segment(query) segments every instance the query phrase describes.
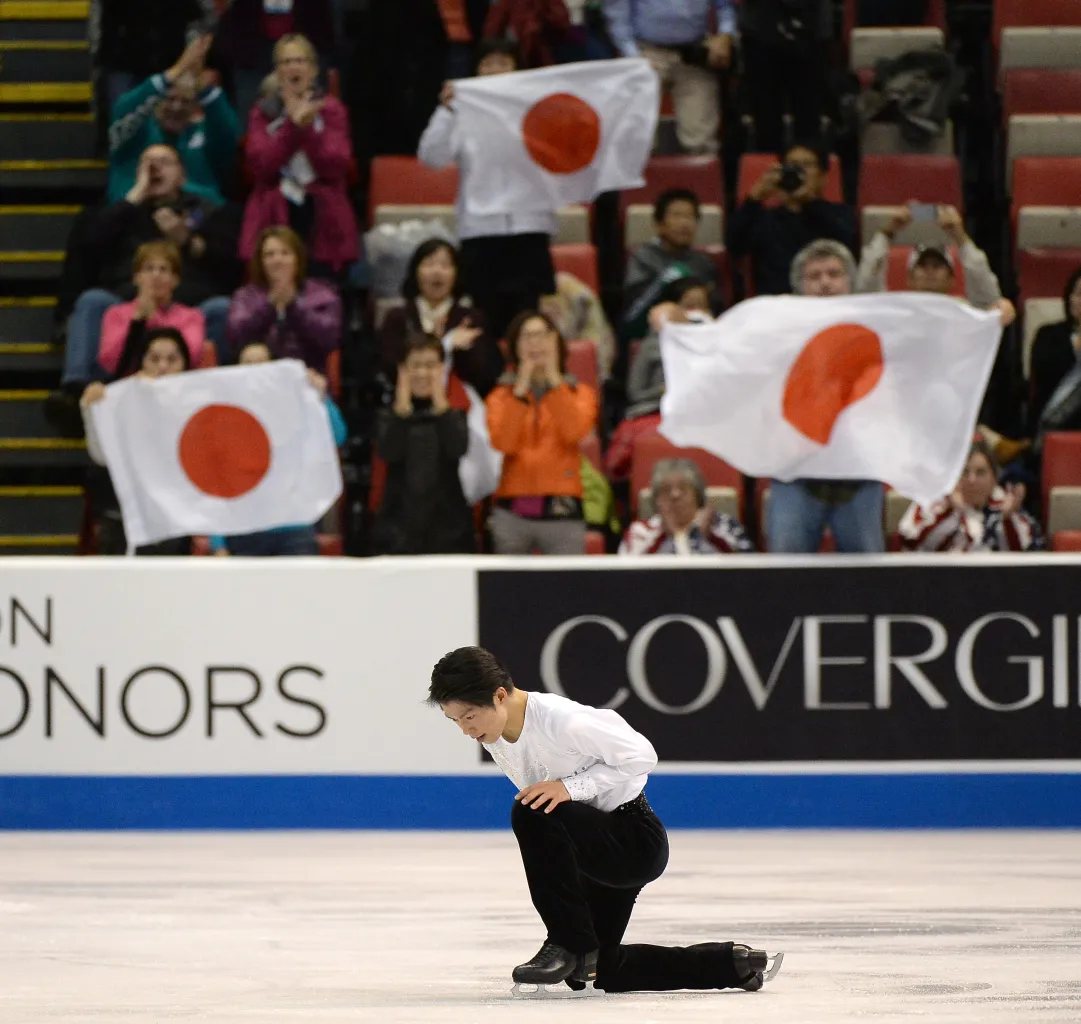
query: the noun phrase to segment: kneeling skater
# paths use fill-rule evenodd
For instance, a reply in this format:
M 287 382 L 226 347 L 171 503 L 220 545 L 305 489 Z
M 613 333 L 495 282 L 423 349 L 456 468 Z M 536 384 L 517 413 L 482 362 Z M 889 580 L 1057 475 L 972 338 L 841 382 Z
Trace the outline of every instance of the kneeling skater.
M 607 992 L 735 988 L 756 991 L 779 970 L 782 957 L 730 942 L 711 942 L 679 947 L 621 943 L 640 889 L 663 874 L 669 858 L 667 833 L 642 792 L 658 758 L 650 742 L 614 711 L 596 709 L 555 694 L 519 690 L 495 655 L 480 647 L 463 647 L 444 656 L 433 669 L 428 700 L 485 748 L 518 790 L 510 817 L 519 846 L 532 901 L 548 932 L 536 956 L 513 970 L 514 986 L 566 984 L 577 991 L 593 985 Z

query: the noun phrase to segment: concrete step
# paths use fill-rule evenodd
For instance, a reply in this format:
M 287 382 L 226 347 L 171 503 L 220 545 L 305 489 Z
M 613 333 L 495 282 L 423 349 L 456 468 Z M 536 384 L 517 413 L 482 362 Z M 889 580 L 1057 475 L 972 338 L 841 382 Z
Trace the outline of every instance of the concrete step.
M 84 508 L 84 489 L 77 486 L 37 486 L 33 487 L 0 487 L 0 537 L 23 537 L 28 541 L 45 537 L 77 535 L 81 527 Z M 0 539 L 0 555 L 6 553 Z
M 92 75 L 88 41 L 47 40 L 0 40 L 0 98 L 4 98 L 3 89 L 8 86 L 46 83 L 88 86 Z
M 55 435 L 55 431 L 45 418 L 44 403 L 48 395 L 48 391 L 0 390 L 0 436 L 7 439 L 18 438 L 41 438 Z
M 54 297 L 39 296 L 26 298 L 0 298 L 0 343 L 16 344 L 35 343 L 48 343 L 53 335 L 53 323 L 56 301 Z
M 60 275 L 68 236 L 74 219 L 83 207 L 77 206 L 0 206 L 0 280 L 39 281 L 55 279 Z
M 6 161 L 91 161 L 96 155 L 96 130 L 93 118 L 90 114 L 23 113 L 19 114 L 0 114 L 0 156 Z M 0 171 L 0 183 L 6 179 Z
M 49 190 L 104 189 L 107 182 L 108 162 L 103 160 L 90 159 L 86 160 L 0 160 L 0 189 L 31 189 L 36 193 Z
M 30 467 L 55 469 L 60 468 L 84 468 L 89 465 L 85 440 L 51 437 L 27 438 L 12 438 L 0 437 L 0 467 L 5 469 Z

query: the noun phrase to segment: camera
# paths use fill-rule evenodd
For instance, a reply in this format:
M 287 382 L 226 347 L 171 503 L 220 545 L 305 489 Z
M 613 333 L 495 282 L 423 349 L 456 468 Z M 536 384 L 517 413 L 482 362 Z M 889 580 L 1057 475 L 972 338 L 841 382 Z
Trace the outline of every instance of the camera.
M 783 164 L 781 170 L 781 174 L 779 179 L 778 186 L 782 191 L 789 193 L 794 193 L 804 184 L 806 176 L 804 168 L 798 165 L 790 164 Z

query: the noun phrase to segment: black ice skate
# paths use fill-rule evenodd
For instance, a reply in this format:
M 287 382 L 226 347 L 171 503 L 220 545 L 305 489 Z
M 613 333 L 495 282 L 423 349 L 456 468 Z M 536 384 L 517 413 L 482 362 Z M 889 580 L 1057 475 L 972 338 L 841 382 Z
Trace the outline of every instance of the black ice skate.
M 767 982 L 773 979 L 780 970 L 784 953 L 769 954 L 765 951 L 752 949 L 747 945 L 735 944 L 732 950 L 733 960 L 737 971 L 744 980 L 739 987 L 747 991 L 758 991 Z
M 582 955 L 577 955 L 550 941 L 546 941 L 531 960 L 513 969 L 512 976 L 514 983 L 513 994 L 520 996 L 579 996 L 592 992 L 597 969 L 598 955 L 596 951 Z M 568 987 L 562 987 L 565 981 Z

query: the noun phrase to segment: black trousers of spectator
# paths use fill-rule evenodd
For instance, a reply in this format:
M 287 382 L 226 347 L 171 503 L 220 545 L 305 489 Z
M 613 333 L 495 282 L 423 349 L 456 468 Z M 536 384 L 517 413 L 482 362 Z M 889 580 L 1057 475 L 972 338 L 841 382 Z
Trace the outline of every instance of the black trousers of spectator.
M 564 802 L 551 813 L 531 809 L 516 800 L 512 812 L 512 828 L 519 845 L 532 901 L 546 927 L 549 940 L 577 954 L 599 950 L 596 987 L 608 992 L 708 989 L 737 986 L 742 981 L 734 965 L 731 942 L 674 947 L 621 943 L 640 889 L 664 873 L 670 851 L 665 828 L 642 795 L 610 813 L 579 802 Z
M 464 289 L 485 316 L 487 330 L 493 338 L 502 339 L 510 322 L 521 312 L 538 307 L 540 297 L 555 293 L 555 276 L 550 249 L 550 237 L 543 232 L 513 235 L 478 237 L 463 240 L 461 244 L 461 270 Z
M 760 152 L 782 152 L 791 142 L 818 143 L 821 139 L 821 119 L 830 107 L 828 71 L 825 44 L 816 44 L 805 51 L 788 51 L 765 45 L 751 38 L 745 38 L 742 43 L 744 62 L 744 77 L 743 88 L 747 106 L 755 125 L 755 149 Z M 784 113 L 792 113 L 793 127 L 791 139 L 786 136 L 783 120 Z

